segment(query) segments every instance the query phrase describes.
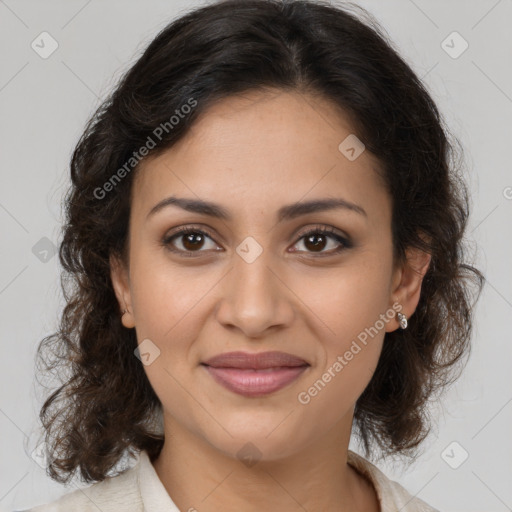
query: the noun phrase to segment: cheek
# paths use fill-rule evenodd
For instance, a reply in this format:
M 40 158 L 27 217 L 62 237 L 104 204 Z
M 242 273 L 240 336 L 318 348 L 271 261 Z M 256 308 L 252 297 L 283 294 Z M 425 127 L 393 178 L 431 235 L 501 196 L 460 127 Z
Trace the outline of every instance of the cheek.
M 190 338 L 193 334 L 189 328 L 195 324 L 190 319 L 197 315 L 201 301 L 210 291 L 218 280 L 218 276 L 199 267 L 192 267 L 180 266 L 172 261 L 163 254 L 164 249 L 158 249 L 151 253 L 142 253 L 134 257 L 132 269 L 132 299 L 136 318 L 138 334 L 148 337 L 153 337 L 165 346 L 171 343 L 175 345 L 180 332 L 186 331 Z M 187 323 L 187 328 L 182 327 Z
M 330 299 L 321 310 L 323 315 L 322 319 L 330 328 L 327 335 L 323 334 L 321 352 L 317 366 L 298 394 L 297 400 L 301 407 L 305 407 L 304 414 L 309 422 L 316 422 L 315 418 L 322 417 L 324 425 L 333 425 L 342 419 L 352 408 L 370 381 L 377 366 L 385 334 L 387 297 L 383 294 L 380 298 L 367 282 L 350 289 L 348 285 L 352 280 L 346 280 L 346 287 L 340 287 L 330 293 Z
M 193 340 L 198 338 L 201 324 L 197 316 L 200 310 L 201 300 L 212 286 L 212 278 L 207 276 L 191 279 L 190 273 L 182 272 L 167 262 L 158 261 L 155 257 L 146 257 L 139 255 L 134 258 L 131 270 L 132 286 L 132 299 L 136 320 L 136 333 L 141 352 L 144 343 L 148 344 L 150 350 L 156 355 L 150 364 L 144 365 L 144 369 L 155 392 L 164 405 L 173 407 L 178 406 L 182 407 L 184 403 L 183 389 L 188 377 L 187 373 L 196 363 L 190 350 Z
M 388 308 L 389 298 L 390 262 L 383 261 L 379 262 L 377 256 L 370 258 L 362 258 L 358 261 L 354 261 L 331 272 L 302 277 L 295 283 L 294 290 L 303 300 L 309 310 L 308 316 L 319 326 L 317 334 L 323 341 L 324 349 L 331 354 L 347 350 L 352 340 L 370 329 L 374 333 L 373 327 L 380 331 L 384 326 L 379 320 Z
M 341 269 L 327 278 L 308 280 L 308 285 L 301 292 L 307 299 L 307 305 L 315 314 L 316 335 L 321 340 L 318 364 L 307 383 L 307 388 L 301 389 L 305 394 L 301 403 L 315 403 L 312 409 L 324 407 L 324 412 L 334 417 L 355 402 L 371 379 L 377 365 L 382 348 L 386 325 L 394 316 L 394 310 L 388 311 L 389 295 L 388 283 L 389 277 L 388 264 L 384 261 L 378 262 L 376 257 L 373 261 L 368 258 L 362 264 Z M 325 408 L 329 404 L 337 403 L 335 408 Z

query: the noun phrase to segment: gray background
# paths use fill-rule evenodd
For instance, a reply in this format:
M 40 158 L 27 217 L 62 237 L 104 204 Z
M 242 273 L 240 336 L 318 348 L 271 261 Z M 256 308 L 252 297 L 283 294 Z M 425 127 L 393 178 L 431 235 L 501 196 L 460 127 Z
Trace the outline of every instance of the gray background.
M 34 378 L 34 352 L 41 338 L 55 331 L 61 304 L 58 257 L 52 252 L 60 241 L 61 201 L 68 183 L 68 165 L 72 150 L 94 108 L 154 36 L 170 19 L 203 2 L 169 1 L 42 1 L 0 0 L 0 141 L 1 153 L 0 224 L 2 237 L 0 256 L 0 308 L 2 332 L 0 372 L 0 509 L 21 509 L 52 500 L 71 490 L 52 482 L 31 455 L 39 439 L 37 413 L 45 392 Z M 473 206 L 467 238 L 476 249 L 474 261 L 489 279 L 477 308 L 473 351 L 465 373 L 436 409 L 440 419 L 417 462 L 406 471 L 390 463 L 379 465 L 389 477 L 400 481 L 408 490 L 443 511 L 494 512 L 512 510 L 512 436 L 512 390 L 509 365 L 511 360 L 512 273 L 510 269 L 512 204 L 512 176 L 510 159 L 512 108 L 512 0 L 459 1 L 391 0 L 357 2 L 376 16 L 409 64 L 422 77 L 450 126 L 464 146 Z M 58 42 L 58 49 L 44 60 L 30 45 L 45 30 Z M 453 58 L 462 48 L 463 41 L 457 36 L 446 39 L 451 57 L 441 43 L 455 30 L 470 44 L 465 52 Z M 456 469 L 450 467 L 459 464 L 466 451 L 470 457 Z

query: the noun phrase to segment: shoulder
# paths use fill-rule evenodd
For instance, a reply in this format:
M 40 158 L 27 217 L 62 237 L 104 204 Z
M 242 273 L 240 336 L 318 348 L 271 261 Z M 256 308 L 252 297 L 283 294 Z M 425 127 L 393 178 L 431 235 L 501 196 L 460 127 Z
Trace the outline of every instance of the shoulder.
M 46 504 L 39 505 L 22 512 L 67 512 L 71 511 L 82 512 L 112 512 L 143 512 L 143 507 L 138 484 L 138 462 L 135 466 L 114 477 L 109 477 L 102 481 L 81 489 L 66 493 L 56 501 Z
M 366 477 L 373 484 L 377 494 L 381 508 L 381 512 L 394 512 L 399 509 L 402 512 L 441 512 L 419 498 L 412 495 L 401 485 L 397 482 L 390 479 L 376 466 L 361 456 L 349 450 L 348 455 L 348 463 Z
M 398 482 L 387 479 L 387 486 L 384 488 L 389 497 L 391 502 L 404 512 L 441 512 L 438 510 L 431 506 L 419 498 L 412 495 L 402 486 Z

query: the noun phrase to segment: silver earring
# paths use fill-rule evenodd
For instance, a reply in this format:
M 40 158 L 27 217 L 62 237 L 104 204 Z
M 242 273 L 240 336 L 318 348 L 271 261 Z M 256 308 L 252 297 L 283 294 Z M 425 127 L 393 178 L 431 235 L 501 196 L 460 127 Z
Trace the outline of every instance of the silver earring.
M 407 318 L 403 313 L 399 312 L 398 311 L 397 316 L 399 321 L 400 327 L 403 330 L 407 328 L 408 324 Z

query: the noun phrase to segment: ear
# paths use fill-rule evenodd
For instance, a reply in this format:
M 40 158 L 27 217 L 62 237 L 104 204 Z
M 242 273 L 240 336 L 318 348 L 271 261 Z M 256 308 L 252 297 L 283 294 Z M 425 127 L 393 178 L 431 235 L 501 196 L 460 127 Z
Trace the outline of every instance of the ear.
M 420 298 L 422 281 L 429 267 L 431 260 L 431 254 L 417 248 L 410 247 L 406 251 L 406 262 L 395 270 L 393 275 L 391 299 L 393 303 L 398 302 L 402 307 L 401 312 L 409 319 L 415 311 Z M 399 327 L 398 319 L 395 316 L 395 321 L 387 323 L 386 332 L 391 332 L 395 330 Z
M 109 259 L 110 263 L 110 273 L 113 286 L 119 305 L 122 324 L 127 328 L 131 328 L 135 327 L 133 312 L 131 301 L 131 296 L 129 282 L 129 272 L 124 263 L 118 257 L 111 254 Z M 126 313 L 122 314 L 125 309 Z

